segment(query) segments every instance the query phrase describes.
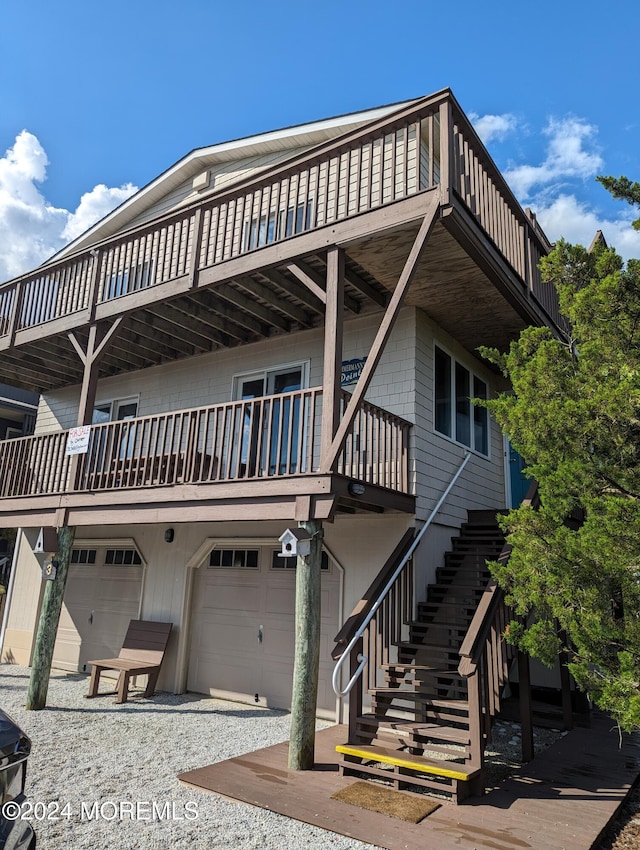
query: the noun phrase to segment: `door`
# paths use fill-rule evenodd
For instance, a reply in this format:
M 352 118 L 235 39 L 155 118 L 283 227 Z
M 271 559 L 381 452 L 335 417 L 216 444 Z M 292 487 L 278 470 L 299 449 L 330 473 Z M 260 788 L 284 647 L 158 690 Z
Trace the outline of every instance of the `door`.
M 300 397 L 292 398 L 259 400 L 265 396 L 283 395 L 303 388 L 303 365 L 271 370 L 237 379 L 237 398 L 241 400 L 255 400 L 253 404 L 247 406 L 244 415 L 240 463 L 242 474 L 252 476 L 259 474 L 277 475 L 294 474 L 298 471 L 298 460 L 300 444 Z
M 281 562 L 296 559 L 278 559 L 268 547 L 243 549 L 220 549 L 211 554 L 218 563 L 201 565 L 194 578 L 190 654 L 187 681 L 187 690 L 287 709 L 290 708 L 294 657 L 295 570 Z M 331 686 L 333 663 L 330 656 L 332 639 L 339 627 L 339 573 L 325 560 L 327 568 L 323 570 L 321 581 L 321 639 L 318 708 L 327 716 L 335 716 L 336 698 Z
M 118 656 L 130 620 L 139 617 L 143 567 L 139 553 L 133 548 L 78 548 L 73 550 L 54 651 L 55 666 L 72 671 L 84 671 L 89 660 Z
M 508 441 L 508 456 L 510 487 L 511 500 L 509 507 L 516 508 L 521 504 L 525 497 L 531 483 L 531 479 L 527 478 L 523 473 L 525 465 L 524 459 L 513 447 L 510 441 Z

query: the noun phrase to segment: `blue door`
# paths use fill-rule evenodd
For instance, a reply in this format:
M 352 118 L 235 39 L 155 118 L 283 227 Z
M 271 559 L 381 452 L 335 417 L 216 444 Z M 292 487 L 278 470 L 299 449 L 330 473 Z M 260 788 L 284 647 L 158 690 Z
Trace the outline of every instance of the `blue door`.
M 513 447 L 509 440 L 508 444 L 511 499 L 511 503 L 510 507 L 515 508 L 521 504 L 525 497 L 531 483 L 531 479 L 527 478 L 523 473 L 525 463 L 522 457 Z

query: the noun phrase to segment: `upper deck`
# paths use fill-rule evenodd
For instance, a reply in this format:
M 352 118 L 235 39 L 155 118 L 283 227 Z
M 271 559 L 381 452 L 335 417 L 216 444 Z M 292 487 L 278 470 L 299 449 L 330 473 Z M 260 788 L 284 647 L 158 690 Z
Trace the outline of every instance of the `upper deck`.
M 77 347 L 86 345 L 91 325 L 120 323 L 98 367 L 102 377 L 319 325 L 325 319 L 327 250 L 336 245 L 345 251 L 344 310 L 351 315 L 385 308 L 429 203 L 438 196 L 438 216 L 404 302 L 418 306 L 469 349 L 487 341 L 486 326 L 492 327 L 491 345 L 504 346 L 526 325 L 559 322 L 554 289 L 541 283 L 537 263 L 550 246 L 532 215 L 521 208 L 449 90 L 444 90 L 275 166 L 149 222 L 50 263 L 0 286 L 0 381 L 42 392 L 83 382 L 84 366 Z

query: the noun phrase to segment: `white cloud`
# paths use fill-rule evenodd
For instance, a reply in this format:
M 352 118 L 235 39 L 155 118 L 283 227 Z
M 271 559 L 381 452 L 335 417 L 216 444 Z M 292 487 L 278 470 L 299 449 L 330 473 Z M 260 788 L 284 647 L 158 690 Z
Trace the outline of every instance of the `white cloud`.
M 631 227 L 631 222 L 635 216 L 632 212 L 623 214 L 617 219 L 608 219 L 601 216 L 587 205 L 579 201 L 573 194 L 561 194 L 545 204 L 537 205 L 535 209 L 538 220 L 548 237 L 553 241 L 563 238 L 572 243 L 581 244 L 585 247 L 589 246 L 597 230 L 602 230 L 608 245 L 614 247 L 623 258 L 640 257 L 640 233 Z
M 489 114 L 480 116 L 475 113 L 470 113 L 469 118 L 479 136 L 485 145 L 494 140 L 500 141 L 504 139 L 507 135 L 515 130 L 518 124 L 516 117 L 512 114 L 508 113 L 501 115 L 493 115 Z
M 16 138 L 14 144 L 0 160 L 0 281 L 16 276 L 37 266 L 135 192 L 137 188 L 130 184 L 110 189 L 103 185 L 96 186 L 92 191 L 84 194 L 76 210 L 72 212 L 52 205 L 36 186 L 46 180 L 46 168 L 49 163 L 46 153 L 36 136 L 24 130 Z
M 597 129 L 580 118 L 569 116 L 562 119 L 550 119 L 543 133 L 551 139 L 548 144 L 544 161 L 539 165 L 522 165 L 509 167 L 505 172 L 505 178 L 515 193 L 522 199 L 526 199 L 534 187 L 540 187 L 555 183 L 560 185 L 568 179 L 583 179 L 593 177 L 602 169 L 603 160 L 593 141 Z M 586 147 L 590 142 L 592 149 Z
M 65 240 L 70 241 L 83 233 L 97 221 L 101 219 L 138 190 L 134 185 L 128 183 L 118 188 L 109 188 L 103 184 L 98 184 L 89 192 L 82 195 L 80 203 L 74 213 L 70 214 L 62 236 Z

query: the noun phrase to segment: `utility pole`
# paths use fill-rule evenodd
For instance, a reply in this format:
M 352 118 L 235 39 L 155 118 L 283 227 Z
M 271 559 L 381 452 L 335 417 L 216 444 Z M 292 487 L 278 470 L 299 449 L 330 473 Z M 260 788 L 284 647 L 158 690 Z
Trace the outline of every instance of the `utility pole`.
M 67 579 L 72 548 L 75 535 L 75 527 L 63 526 L 57 531 L 58 545 L 55 560 L 55 578 L 46 580 L 35 643 L 27 700 L 25 706 L 27 710 L 40 710 L 45 708 L 54 648 Z
M 298 555 L 296 573 L 295 634 L 295 649 L 291 717 L 291 724 L 288 765 L 292 770 L 312 770 L 314 761 L 315 730 L 319 664 L 321 612 L 321 593 L 322 521 L 318 520 L 299 521 L 299 526 L 310 534 L 310 552 L 307 556 Z

